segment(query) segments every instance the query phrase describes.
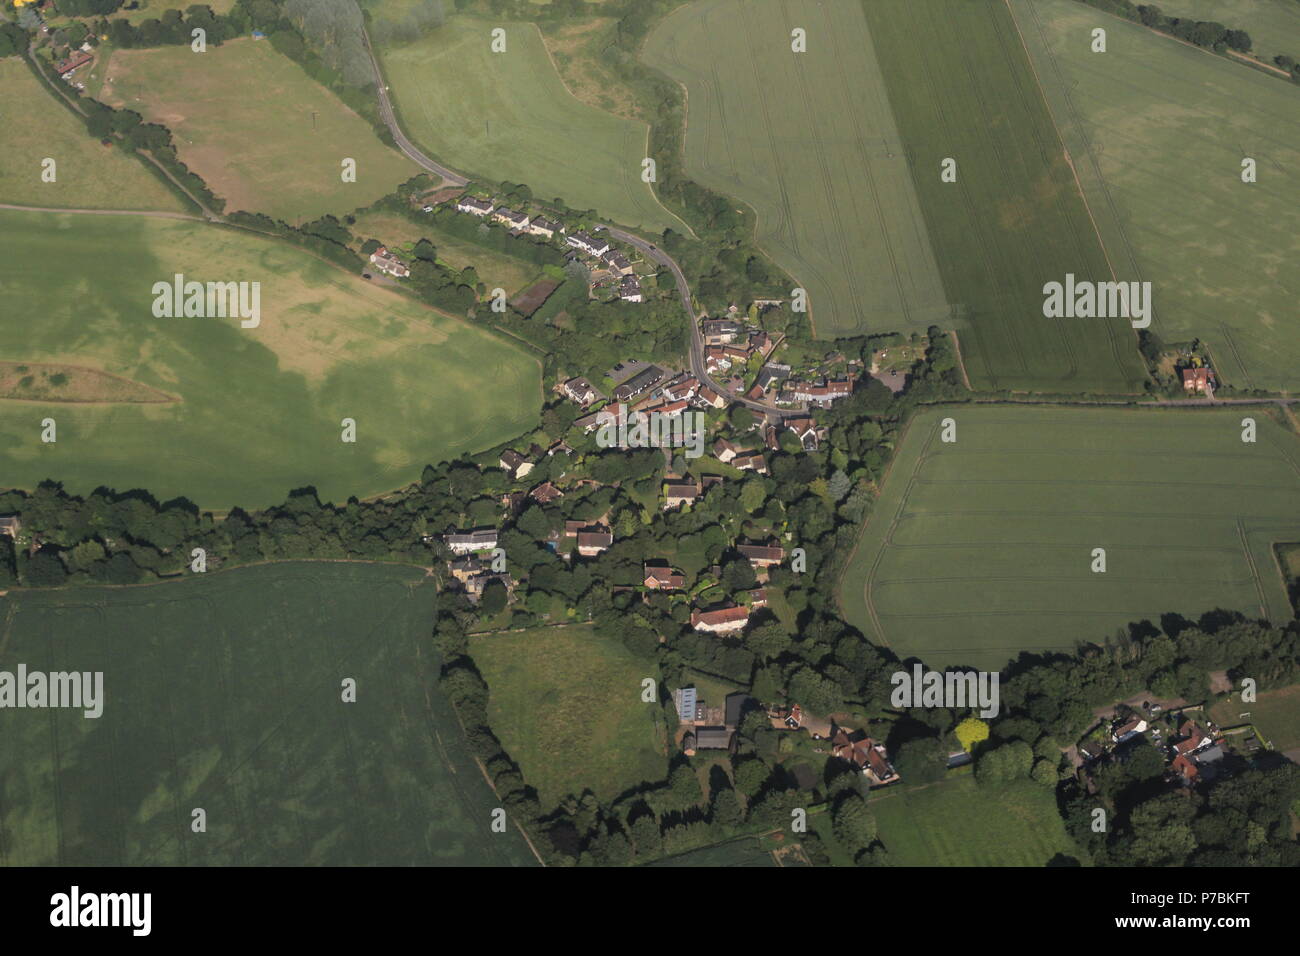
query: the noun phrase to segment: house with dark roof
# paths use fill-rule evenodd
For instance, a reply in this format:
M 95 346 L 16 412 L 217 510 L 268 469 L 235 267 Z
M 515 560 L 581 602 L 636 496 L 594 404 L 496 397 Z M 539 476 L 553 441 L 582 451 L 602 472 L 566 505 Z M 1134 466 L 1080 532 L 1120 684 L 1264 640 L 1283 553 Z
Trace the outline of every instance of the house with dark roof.
M 637 373 L 615 388 L 613 396 L 615 402 L 624 403 L 657 385 L 666 375 L 665 371 L 657 366 L 651 365 Z
M 634 275 L 629 274 L 623 276 L 619 286 L 619 296 L 621 300 L 630 302 L 639 303 L 643 301 L 642 291 L 639 279 Z
M 21 531 L 21 520 L 17 515 L 0 517 L 0 533 L 16 539 Z
M 605 530 L 594 530 L 590 531 L 581 531 L 576 534 L 578 554 L 587 557 L 595 557 L 612 545 L 613 539 L 613 534 Z
M 539 235 L 549 239 L 553 237 L 555 233 L 560 230 L 560 223 L 539 216 L 532 219 L 527 228 L 528 232 L 533 235 Z
M 609 242 L 602 238 L 595 238 L 585 232 L 580 231 L 566 237 L 566 243 L 572 247 L 595 257 L 603 256 L 610 248 Z
M 682 742 L 683 751 L 687 756 L 692 756 L 699 750 L 733 750 L 735 742 L 735 734 L 725 727 L 696 727 L 693 731 L 686 734 Z
M 484 529 L 467 532 L 461 532 L 444 535 L 444 542 L 454 553 L 461 554 L 492 550 L 497 547 L 498 534 L 496 529 Z
M 469 196 L 463 196 L 457 201 L 456 209 L 461 212 L 481 217 L 489 215 L 496 208 L 490 200 L 484 200 Z
M 579 376 L 564 382 L 561 388 L 564 396 L 585 408 L 600 398 L 600 394 L 587 378 Z
M 692 504 L 702 495 L 702 485 L 693 479 L 669 480 L 664 483 L 665 502 L 662 510 L 671 510 L 686 504 Z
M 513 479 L 523 478 L 533 470 L 534 465 L 527 457 L 511 449 L 502 452 L 499 461 L 500 467 Z

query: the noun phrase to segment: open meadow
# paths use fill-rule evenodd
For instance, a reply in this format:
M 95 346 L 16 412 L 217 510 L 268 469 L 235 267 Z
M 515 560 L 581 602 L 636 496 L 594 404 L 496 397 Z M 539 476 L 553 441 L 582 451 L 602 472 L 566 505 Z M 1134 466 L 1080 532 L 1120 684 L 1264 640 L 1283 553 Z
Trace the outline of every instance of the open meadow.
M 666 736 L 660 704 L 640 701 L 642 679 L 655 676 L 654 662 L 637 658 L 619 643 L 598 638 L 588 624 L 475 636 L 469 651 L 490 689 L 489 723 L 505 749 L 521 768 L 526 781 L 537 789 L 543 806 L 550 807 L 567 795 L 589 790 L 606 801 L 643 782 L 662 780 L 667 773 Z
M 1152 283 L 1155 306 L 1151 330 L 1169 344 L 1198 338 L 1207 343 L 1221 381 L 1240 387 L 1295 391 L 1300 385 L 1300 339 L 1295 306 L 1300 297 L 1300 238 L 1284 213 L 1300 208 L 1300 90 L 1293 84 L 1067 0 L 1013 0 L 1015 12 L 1117 271 Z M 1109 32 L 1107 53 L 1091 54 L 1086 39 L 1100 16 Z M 1257 160 L 1257 181 L 1248 185 L 1240 180 L 1245 156 Z
M 0 203 L 49 207 L 184 211 L 178 199 L 134 157 L 94 140 L 74 114 L 54 100 L 54 96 L 20 59 L 12 57 L 0 60 L 0 88 L 5 89 L 7 101 L 18 106 L 20 114 L 0 127 Z M 55 182 L 42 182 L 42 163 L 47 157 L 55 161 Z
M 385 195 L 421 170 L 398 151 L 383 144 L 369 123 L 267 42 L 242 37 L 211 48 L 199 56 L 183 45 L 113 52 L 100 98 L 113 107 L 131 109 L 173 131 L 179 157 L 227 201 L 226 212 L 242 210 L 263 213 L 296 225 L 327 213 L 342 215 Z M 343 159 L 356 161 L 356 182 L 342 181 Z
M 1279 688 L 1261 687 L 1255 702 L 1243 703 L 1235 697 L 1216 704 L 1210 711 L 1210 716 L 1222 727 L 1232 727 L 1251 722 L 1275 749 L 1282 752 L 1297 750 L 1300 746 L 1300 683 Z M 1250 715 L 1243 718 L 1243 712 Z
M 493 21 L 457 17 L 417 41 L 378 49 L 404 132 L 431 155 L 465 175 L 527 184 L 539 199 L 561 198 L 574 209 L 594 208 L 602 217 L 657 233 L 669 227 L 685 232 L 686 227 L 661 204 L 641 177 L 647 146 L 648 126 L 610 114 L 581 102 L 564 86 L 534 23 L 512 22 L 505 27 L 506 51 L 491 52 Z
M 658 25 L 646 42 L 643 59 L 685 85 L 690 106 L 685 145 L 687 171 L 705 185 L 744 200 L 757 210 L 757 242 L 806 290 L 816 334 L 829 338 L 877 332 L 923 330 L 931 324 L 949 325 L 949 307 L 888 98 L 880 65 L 859 0 L 785 2 L 781 0 L 705 0 L 682 6 Z M 807 31 L 807 51 L 791 52 L 791 30 L 797 26 Z
M 241 569 L 147 587 L 14 592 L 0 598 L 0 669 L 103 672 L 102 716 L 87 720 L 79 709 L 0 709 L 0 866 L 531 865 L 535 860 L 516 828 L 492 834 L 490 813 L 499 804 L 470 753 L 452 708 L 437 688 L 441 661 L 427 639 L 437 591 L 418 569 L 343 563 L 295 563 Z M 192 831 L 194 809 L 206 811 L 206 833 Z M 341 699 L 344 679 L 355 680 L 355 702 Z
M 1066 830 L 1057 810 L 1053 790 L 1025 780 L 1003 787 L 980 786 L 969 773 L 948 774 L 940 783 L 921 788 L 891 787 L 872 796 L 868 803 L 877 821 L 878 833 L 892 866 L 1041 867 L 1050 864 L 1088 863 Z
M 1230 28 L 1246 31 L 1252 38 L 1251 55 L 1272 65 L 1274 55 L 1286 54 L 1300 60 L 1300 4 L 1293 0 L 1167 0 L 1159 5 L 1163 14 L 1199 20 L 1216 21 Z
M 965 664 L 998 669 L 1021 652 L 1071 652 L 1078 642 L 1101 642 L 1129 623 L 1173 612 L 1191 618 L 1220 607 L 1284 623 L 1293 616 L 1273 554 L 1273 543 L 1300 538 L 1300 440 L 1261 409 L 1123 409 L 979 406 L 925 410 L 913 417 L 840 586 L 845 616 L 873 640 L 888 645 L 903 659 L 917 655 L 930 667 Z M 1243 416 L 1257 420 L 1257 442 L 1241 441 Z M 1105 549 L 1106 571 L 1093 572 L 1095 548 Z M 954 421 L 956 442 L 942 441 L 943 422 Z
M 944 287 L 958 317 L 965 366 L 974 387 L 1063 393 L 1140 391 L 1147 377 L 1128 318 L 1046 318 L 1043 285 L 1074 275 L 1077 280 L 1110 281 L 1113 274 L 1008 8 L 1001 2 L 952 3 L 948 0 L 867 0 L 863 5 Z M 940 181 L 945 159 L 956 160 L 956 182 Z
M 541 406 L 540 367 L 521 347 L 314 258 L 289 244 L 222 227 L 185 221 L 0 211 L 0 282 L 7 306 L 0 318 L 0 361 L 41 367 L 31 374 L 45 397 L 35 401 L 0 400 L 0 480 L 6 486 L 31 487 L 48 478 L 63 482 L 71 493 L 86 493 L 99 486 L 148 489 L 162 500 L 180 495 L 206 508 L 258 507 L 280 502 L 291 489 L 311 485 L 335 502 L 380 493 L 416 480 L 425 464 L 488 448 L 531 427 Z M 260 281 L 260 326 L 242 329 L 239 318 L 155 318 L 153 283 L 170 282 L 178 272 L 191 281 Z M 104 393 L 105 380 L 83 382 L 75 368 L 63 369 L 65 384 L 39 374 L 53 366 L 95 369 L 143 387 L 145 391 Z M 356 421 L 356 443 L 341 441 L 342 419 Z M 42 420 L 55 419 L 56 442 L 41 442 Z

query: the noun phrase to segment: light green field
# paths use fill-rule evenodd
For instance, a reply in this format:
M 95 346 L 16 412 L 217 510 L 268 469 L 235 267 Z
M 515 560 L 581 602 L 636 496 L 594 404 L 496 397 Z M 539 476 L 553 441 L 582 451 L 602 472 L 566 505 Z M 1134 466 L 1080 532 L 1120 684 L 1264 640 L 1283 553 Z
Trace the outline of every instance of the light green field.
M 1234 727 L 1246 722 L 1253 723 L 1274 748 L 1283 752 L 1300 748 L 1300 685 L 1292 685 L 1275 690 L 1262 689 L 1254 703 L 1243 703 L 1238 699 L 1224 701 L 1211 708 L 1210 716 L 1222 727 Z M 1250 713 L 1248 718 L 1239 717 L 1243 713 Z
M 1245 30 L 1252 38 L 1252 55 L 1272 65 L 1272 58 L 1278 54 L 1288 54 L 1300 60 L 1300 4 L 1293 0 L 1167 0 L 1159 5 L 1165 15 L 1218 22 L 1232 29 Z
M 159 19 L 166 10 L 177 9 L 184 11 L 188 6 L 179 6 L 176 0 L 140 0 L 138 8 L 131 10 L 121 9 L 110 16 L 110 19 L 125 19 L 134 24 L 138 24 L 149 19 Z M 205 4 L 217 14 L 227 14 L 234 6 L 234 0 L 205 0 Z
M 343 563 L 299 563 L 234 570 L 151 587 L 14 592 L 0 599 L 0 670 L 103 672 L 103 713 L 93 720 L 71 709 L 0 709 L 0 865 L 127 866 L 150 865 L 530 865 L 534 859 L 516 828 L 491 833 L 491 811 L 500 804 L 472 758 L 450 705 L 437 689 L 440 661 L 427 640 L 437 592 L 419 570 Z M 191 830 L 194 808 L 206 810 L 206 833 Z M 356 701 L 342 701 L 343 679 L 355 680 Z
M 425 464 L 493 446 L 535 424 L 540 402 L 539 364 L 516 346 L 313 258 L 290 245 L 207 224 L 146 218 L 0 212 L 0 285 L 5 291 L 0 360 L 90 366 L 178 397 L 168 404 L 82 404 L 0 401 L 0 481 L 7 486 L 30 487 L 47 478 L 63 481 L 72 493 L 86 493 L 97 487 L 146 488 L 162 499 L 181 495 L 206 508 L 257 507 L 282 501 L 289 490 L 311 484 L 333 501 L 379 493 L 415 480 Z M 261 325 L 245 330 L 236 318 L 154 318 L 152 285 L 179 273 L 198 281 L 261 282 Z M 50 416 L 57 422 L 57 442 L 41 443 L 41 421 Z M 356 420 L 357 442 L 342 443 L 340 423 L 344 417 Z
M 267 42 L 243 38 L 194 54 L 187 45 L 114 51 L 100 98 L 110 105 L 132 109 L 172 130 L 180 158 L 207 182 L 210 188 L 227 202 L 226 211 L 256 211 L 297 224 L 328 212 L 339 215 L 369 204 L 421 170 L 396 150 L 385 146 L 368 123 Z M 356 160 L 356 183 L 342 182 L 343 159 Z
M 1111 270 L 1007 7 L 1001 2 L 954 3 L 949 0 L 864 0 L 863 7 L 948 299 L 965 321 L 960 338 L 966 369 L 975 388 L 1005 388 L 1052 392 L 1139 392 L 1146 377 L 1129 318 L 1048 318 L 1043 315 L 1043 286 L 1072 274 L 1079 280 L 1109 281 Z M 947 157 L 957 161 L 957 182 L 941 182 L 941 164 Z
M 20 59 L 12 57 L 0 60 L 0 84 L 9 103 L 18 106 L 22 114 L 0 125 L 0 203 L 65 208 L 104 208 L 179 211 L 183 208 L 174 195 L 133 157 L 117 149 L 103 146 L 89 136 L 84 125 L 65 108 Z M 42 162 L 47 158 L 55 159 L 55 182 L 42 182 Z
M 567 795 L 590 790 L 605 801 L 642 782 L 662 780 L 668 770 L 660 704 L 640 701 L 642 679 L 657 676 L 653 662 L 635 657 L 620 644 L 598 639 L 588 625 L 562 628 L 538 628 L 518 633 L 478 636 L 471 640 L 470 653 L 490 689 L 489 723 L 506 750 L 521 768 L 526 781 L 537 789 L 543 806 L 550 807 Z
M 859 1 L 706 0 L 684 6 L 661 22 L 645 43 L 643 59 L 686 85 L 690 110 L 685 149 L 688 172 L 702 183 L 745 200 L 758 212 L 758 241 L 807 292 L 816 334 L 831 337 L 948 325 L 949 308 L 890 106 L 880 66 Z M 790 31 L 797 26 L 807 30 L 807 51 L 792 53 Z
M 869 801 L 878 826 L 878 838 L 884 843 L 891 866 L 956 866 L 979 867 L 1002 866 L 1041 867 L 1059 856 L 1087 863 L 1067 832 L 1057 811 L 1052 790 L 1027 781 L 996 789 L 978 785 L 971 774 L 950 775 L 939 784 L 913 790 L 891 788 Z
M 1292 391 L 1300 384 L 1300 334 L 1295 305 L 1300 296 L 1300 241 L 1290 213 L 1300 207 L 1300 92 L 1293 84 L 1155 34 L 1139 26 L 1108 17 L 1108 53 L 1093 54 L 1075 39 L 1095 22 L 1097 13 L 1069 0 L 1014 0 L 1014 7 L 1117 270 L 1125 277 L 1152 281 L 1156 307 L 1152 329 L 1167 342 L 1199 338 L 1208 343 L 1221 380 L 1237 386 Z M 1257 159 L 1258 182 L 1244 185 L 1240 179 L 1243 156 Z
M 526 183 L 540 199 L 560 198 L 576 209 L 595 208 L 602 217 L 657 232 L 669 227 L 685 232 L 686 227 L 659 203 L 641 176 L 649 129 L 643 124 L 621 119 L 580 102 L 564 86 L 533 23 L 515 22 L 506 24 L 506 53 L 491 53 L 491 32 L 499 23 L 458 17 L 417 42 L 379 51 L 404 132 L 431 155 L 466 175 Z
M 842 582 L 840 599 L 848 620 L 904 658 L 918 655 L 931 667 L 962 664 L 998 669 L 1021 652 L 1072 651 L 1078 641 L 1103 641 L 1129 623 L 1173 612 L 1192 618 L 1219 607 L 1284 623 L 1293 617 L 1271 545 L 1300 535 L 1300 441 L 1259 408 L 1138 410 L 984 406 L 922 411 L 912 420 Z M 1258 442 L 1242 443 L 1240 420 L 1248 414 L 1258 421 Z M 1092 572 L 1093 548 L 1106 549 L 1106 573 Z M 956 421 L 956 442 L 941 442 L 941 421 Z

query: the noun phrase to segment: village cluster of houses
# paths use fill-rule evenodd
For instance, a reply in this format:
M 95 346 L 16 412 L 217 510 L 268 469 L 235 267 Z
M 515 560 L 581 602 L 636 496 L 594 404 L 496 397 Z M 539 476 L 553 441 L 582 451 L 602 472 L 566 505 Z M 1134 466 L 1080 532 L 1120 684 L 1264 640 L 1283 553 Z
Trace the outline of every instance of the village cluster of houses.
M 623 301 L 639 303 L 643 301 L 641 283 L 632 264 L 623 253 L 613 248 L 606 238 L 579 231 L 569 234 L 561 223 L 539 216 L 532 217 L 504 206 L 498 206 L 491 200 L 464 195 L 457 201 L 455 209 L 459 212 L 500 223 L 512 232 L 554 239 L 558 234 L 563 236 L 566 247 L 589 257 L 594 268 L 607 274 L 616 285 L 618 296 Z
M 1221 745 L 1223 735 L 1209 718 L 1197 720 L 1186 717 L 1179 722 L 1176 731 L 1167 735 L 1138 712 L 1113 720 L 1105 739 L 1093 739 L 1082 744 L 1078 749 L 1084 761 L 1084 771 L 1104 761 L 1122 756 L 1125 746 L 1149 734 L 1152 742 L 1167 758 L 1169 779 L 1186 786 L 1211 781 L 1222 772 L 1226 752 Z M 1160 706 L 1154 705 L 1149 709 L 1153 713 L 1159 712 Z
M 758 701 L 746 693 L 738 692 L 727 695 L 722 706 L 710 706 L 698 693 L 696 687 L 682 687 L 672 693 L 678 717 L 682 751 L 690 757 L 702 750 L 736 750 L 736 733 L 745 715 L 753 710 L 764 710 L 773 728 L 781 731 L 806 732 L 816 741 L 826 741 L 832 757 L 845 762 L 864 776 L 872 787 L 886 786 L 901 778 L 888 759 L 885 746 L 862 731 L 839 726 L 832 719 L 814 717 L 805 713 L 798 703 L 788 708 L 775 706 L 762 708 Z

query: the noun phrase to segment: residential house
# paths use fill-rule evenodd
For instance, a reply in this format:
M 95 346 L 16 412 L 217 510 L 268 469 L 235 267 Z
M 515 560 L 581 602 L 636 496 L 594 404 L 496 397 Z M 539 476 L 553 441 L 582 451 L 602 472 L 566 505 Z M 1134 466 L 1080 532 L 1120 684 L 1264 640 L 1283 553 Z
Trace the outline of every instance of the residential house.
M 607 531 L 579 531 L 576 536 L 578 553 L 585 557 L 594 557 L 610 547 L 613 541 L 613 534 Z
M 1147 722 L 1139 716 L 1135 715 L 1112 729 L 1112 740 L 1116 743 L 1122 743 L 1139 735 L 1148 729 Z
M 1174 744 L 1173 748 L 1176 754 L 1191 754 L 1213 745 L 1213 738 L 1192 720 L 1185 720 L 1178 729 L 1178 734 L 1181 739 Z
M 668 566 L 654 566 L 647 564 L 643 566 L 644 585 L 648 590 L 667 591 L 678 591 L 684 589 L 686 584 L 685 576 L 675 572 Z
M 767 589 L 763 588 L 757 588 L 746 592 L 748 596 L 751 609 L 760 609 L 766 607 L 768 603 Z
M 688 400 L 694 397 L 700 386 L 699 380 L 688 374 L 683 374 L 671 383 L 663 387 L 663 394 L 671 400 Z
M 500 467 L 509 475 L 512 480 L 523 478 L 533 470 L 534 464 L 523 455 L 511 449 L 502 452 L 499 461 Z
M 539 216 L 532 219 L 528 225 L 527 230 L 530 234 L 543 236 L 548 239 L 553 238 L 554 234 L 561 229 L 559 223 Z
M 852 734 L 840 729 L 831 740 L 831 747 L 833 756 L 850 763 L 864 774 L 873 786 L 883 786 L 898 780 L 899 776 L 888 760 L 885 746 L 866 736 L 859 737 L 857 731 Z
M 810 383 L 798 382 L 790 386 L 789 392 L 794 401 L 800 401 L 821 407 L 828 407 L 837 400 L 847 397 L 852 394 L 853 384 L 851 379 L 844 380 L 833 380 L 822 383 Z
M 482 217 L 491 214 L 495 208 L 494 204 L 489 200 L 484 200 L 469 196 L 463 196 L 457 201 L 456 209 L 460 212 Z
M 66 59 L 56 64 L 56 71 L 60 76 L 64 76 L 72 72 L 81 66 L 92 61 L 94 56 L 91 53 L 79 50 Z
M 634 271 L 632 263 L 620 252 L 616 250 L 610 250 L 601 257 L 603 263 L 612 271 L 620 275 L 629 275 Z
M 531 219 L 526 213 L 516 212 L 505 207 L 499 207 L 492 215 L 493 220 L 513 230 L 526 230 Z
M 664 485 L 665 499 L 663 510 L 671 510 L 686 504 L 693 504 L 700 496 L 702 492 L 702 485 L 693 479 L 667 480 Z
M 706 407 L 718 409 L 724 408 L 727 404 L 726 400 L 715 391 L 707 386 L 701 385 L 694 398 L 696 404 Z
M 613 396 L 615 402 L 624 403 L 636 396 L 648 390 L 662 381 L 666 374 L 663 370 L 656 366 L 650 365 L 634 375 L 616 388 Z
M 21 531 L 21 521 L 19 517 L 15 515 L 11 516 L 0 517 L 0 534 L 16 539 L 19 535 Z
M 713 447 L 714 455 L 723 463 L 730 463 L 740 453 L 738 448 L 731 442 L 720 437 L 715 443 Z
M 586 378 L 579 376 L 571 379 L 563 383 L 561 387 L 564 396 L 585 408 L 600 398 L 600 394 Z
M 694 630 L 708 633 L 721 634 L 733 633 L 744 629 L 748 621 L 749 609 L 742 606 L 732 606 L 706 611 L 693 611 L 690 620 L 691 626 Z
M 621 300 L 630 302 L 639 303 L 643 301 L 642 291 L 639 279 L 634 275 L 624 275 L 619 286 L 619 296 Z
M 762 569 L 780 564 L 784 557 L 784 549 L 779 545 L 758 545 L 738 544 L 735 549 L 750 562 L 753 567 Z
M 740 332 L 742 327 L 739 323 L 728 319 L 705 319 L 702 323 L 702 332 L 706 346 L 717 346 L 731 344 Z
M 534 500 L 540 504 L 548 504 L 563 497 L 563 492 L 550 481 L 547 481 L 542 484 L 534 488 L 529 492 L 529 496 Z
M 1085 762 L 1092 762 L 1103 758 L 1107 752 L 1103 744 L 1099 741 L 1088 741 L 1078 748 Z
M 1192 394 L 1212 394 L 1212 388 L 1209 369 L 1205 367 L 1186 368 L 1181 371 L 1184 390 Z
M 409 276 L 409 268 L 402 262 L 394 256 L 390 255 L 385 246 L 381 246 L 369 256 L 371 262 L 382 272 L 398 278 L 403 278 Z
M 753 470 L 760 474 L 766 475 L 768 471 L 765 458 L 762 454 L 754 452 L 737 455 L 731 462 L 732 466 L 740 470 Z
M 594 238 L 585 232 L 580 231 L 566 237 L 566 243 L 570 246 L 595 257 L 603 256 L 610 248 L 609 242 L 602 238 Z
M 448 534 L 444 536 L 444 542 L 454 553 L 462 555 L 482 551 L 489 551 L 497 548 L 498 534 L 496 529 L 485 529 Z

